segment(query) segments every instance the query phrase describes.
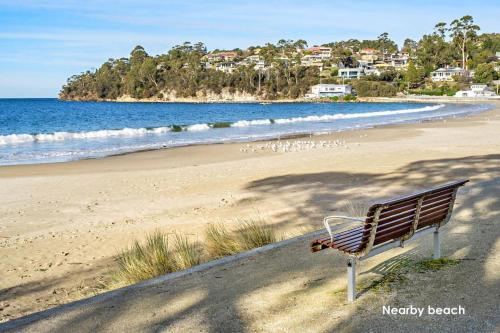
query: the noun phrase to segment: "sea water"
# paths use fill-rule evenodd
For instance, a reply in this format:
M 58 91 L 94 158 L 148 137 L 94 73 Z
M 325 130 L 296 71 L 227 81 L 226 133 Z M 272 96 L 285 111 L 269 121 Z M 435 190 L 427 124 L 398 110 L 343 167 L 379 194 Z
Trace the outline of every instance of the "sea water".
M 248 103 L 130 103 L 61 101 L 56 99 L 0 99 L 0 165 L 35 163 L 60 162 L 86 158 L 95 158 L 142 150 L 165 148 L 186 145 L 259 140 L 282 137 L 294 134 L 310 134 L 341 131 L 387 124 L 422 121 L 428 119 L 449 117 L 486 111 L 490 106 L 483 104 L 394 103 L 274 103 L 268 104 Z

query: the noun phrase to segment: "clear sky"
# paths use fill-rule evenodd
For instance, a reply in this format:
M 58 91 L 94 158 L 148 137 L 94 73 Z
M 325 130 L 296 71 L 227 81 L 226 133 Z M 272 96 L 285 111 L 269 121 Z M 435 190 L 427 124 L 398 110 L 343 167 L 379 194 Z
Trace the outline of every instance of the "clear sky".
M 97 67 L 109 58 L 126 57 L 135 45 L 140 44 L 151 54 L 164 53 L 174 45 L 187 41 L 203 41 L 209 49 L 238 47 L 275 42 L 280 39 L 306 39 L 310 45 L 351 38 L 364 39 L 373 39 L 385 31 L 399 44 L 407 37 L 417 39 L 424 33 L 430 33 L 437 22 L 443 21 L 447 22 L 467 14 L 472 15 L 484 32 L 500 32 L 500 2 L 496 0 L 444 0 L 368 1 L 364 0 L 348 1 L 294 1 L 254 0 L 250 1 L 182 0 L 101 1 L 95 0 L 76 1 L 64 0 L 55 1 L 0 0 L 0 97 L 54 97 L 69 76 Z

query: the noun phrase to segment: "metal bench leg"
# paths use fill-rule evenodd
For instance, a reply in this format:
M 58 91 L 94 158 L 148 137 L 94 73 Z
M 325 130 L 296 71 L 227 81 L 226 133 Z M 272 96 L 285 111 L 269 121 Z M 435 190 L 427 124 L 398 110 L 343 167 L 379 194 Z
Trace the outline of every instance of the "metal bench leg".
M 441 258 L 441 237 L 440 233 L 438 229 L 437 228 L 434 232 L 434 248 L 433 259 L 437 259 Z
M 356 296 L 355 286 L 356 263 L 355 258 L 349 258 L 347 264 L 347 275 L 348 281 L 347 294 L 347 298 L 348 302 L 352 302 L 355 300 Z

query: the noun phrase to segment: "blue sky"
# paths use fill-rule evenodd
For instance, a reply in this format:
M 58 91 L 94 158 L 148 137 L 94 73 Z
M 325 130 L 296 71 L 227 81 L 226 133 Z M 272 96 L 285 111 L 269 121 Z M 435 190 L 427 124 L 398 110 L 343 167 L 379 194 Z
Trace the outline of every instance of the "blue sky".
M 290 39 L 306 39 L 310 45 L 351 38 L 364 39 L 373 39 L 383 32 L 388 32 L 393 39 L 400 44 L 406 37 L 417 39 L 423 34 L 431 32 L 435 23 L 442 21 L 448 22 L 466 14 L 472 15 L 484 32 L 500 32 L 500 6 L 498 1 L 469 0 L 377 1 L 358 0 L 354 1 L 278 1 L 274 0 L 232 1 L 175 1 L 170 0 L 112 1 L 87 0 L 83 1 L 61 1 L 0 0 L 0 97 L 54 97 L 69 76 L 98 66 L 109 58 L 125 57 L 136 44 L 143 45 L 150 54 L 164 53 L 174 45 L 187 41 L 203 41 L 209 49 L 238 47 L 275 42 L 281 38 Z

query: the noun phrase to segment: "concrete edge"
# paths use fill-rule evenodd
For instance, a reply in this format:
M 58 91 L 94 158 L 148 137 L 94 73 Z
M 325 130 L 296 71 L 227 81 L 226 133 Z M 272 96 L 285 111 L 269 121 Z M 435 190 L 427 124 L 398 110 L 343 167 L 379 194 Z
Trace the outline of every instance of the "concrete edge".
M 233 262 L 255 256 L 255 255 L 292 244 L 303 240 L 309 238 L 317 237 L 327 232 L 324 230 L 319 230 L 288 239 L 244 252 L 211 261 L 180 271 L 174 272 L 118 289 L 110 291 L 84 299 L 61 305 L 5 322 L 0 324 L 0 331 L 14 330 L 41 320 L 47 319 L 52 316 L 59 315 L 79 307 L 89 307 L 97 303 L 106 301 L 115 298 L 117 298 L 125 293 L 147 287 L 152 287 L 160 284 L 169 281 L 195 273 L 204 271 L 214 267 L 221 266 Z

